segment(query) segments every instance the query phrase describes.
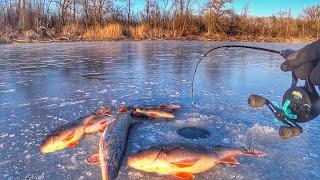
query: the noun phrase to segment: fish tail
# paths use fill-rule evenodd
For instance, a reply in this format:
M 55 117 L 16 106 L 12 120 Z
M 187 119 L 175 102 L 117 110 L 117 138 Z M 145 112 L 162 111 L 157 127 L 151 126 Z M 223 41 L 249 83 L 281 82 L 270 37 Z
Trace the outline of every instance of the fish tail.
M 247 148 L 243 147 L 241 151 L 243 152 L 243 154 L 254 157 L 262 157 L 266 155 L 267 154 L 263 152 L 256 149 L 251 146 L 250 146 Z

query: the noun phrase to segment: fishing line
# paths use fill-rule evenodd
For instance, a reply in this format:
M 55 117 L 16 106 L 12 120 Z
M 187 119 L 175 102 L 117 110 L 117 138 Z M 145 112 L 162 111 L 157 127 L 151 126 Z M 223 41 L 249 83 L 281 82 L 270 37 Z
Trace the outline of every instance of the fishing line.
M 279 54 L 281 55 L 281 51 L 280 51 L 264 48 L 252 46 L 238 45 L 222 45 L 224 46 L 219 46 L 212 49 L 206 52 L 200 59 L 197 63 L 193 76 L 192 83 L 192 108 L 195 109 L 194 92 L 194 84 L 195 78 L 198 68 L 200 64 L 204 59 L 208 55 L 212 52 L 218 49 L 225 48 L 242 48 L 253 49 L 263 51 Z

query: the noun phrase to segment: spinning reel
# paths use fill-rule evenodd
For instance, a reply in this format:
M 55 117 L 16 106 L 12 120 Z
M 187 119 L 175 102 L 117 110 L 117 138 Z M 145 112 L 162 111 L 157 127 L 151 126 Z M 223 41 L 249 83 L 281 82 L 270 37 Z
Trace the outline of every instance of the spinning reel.
M 267 105 L 273 113 L 278 121 L 282 122 L 284 125 L 280 127 L 279 131 L 279 135 L 284 139 L 288 139 L 301 134 L 304 130 L 297 123 L 304 123 L 314 119 L 320 114 L 320 100 L 319 95 L 316 90 L 314 85 L 311 83 L 310 78 L 307 78 L 304 86 L 297 86 L 298 81 L 298 77 L 292 72 L 292 84 L 290 88 L 284 94 L 282 102 L 282 106 L 273 104 L 267 99 L 261 96 L 256 95 L 252 95 L 248 98 L 248 102 L 250 106 L 255 108 L 260 107 Z M 253 46 L 237 45 L 223 45 L 211 49 L 204 54 L 198 62 L 195 69 L 193 76 L 192 85 L 192 102 L 193 108 L 195 108 L 194 91 L 194 83 L 197 70 L 200 64 L 204 59 L 208 55 L 213 52 L 219 49 L 224 48 L 243 48 L 252 49 L 274 53 L 280 55 L 284 58 L 286 56 L 284 51 L 280 51 L 258 47 Z
M 248 103 L 252 108 L 261 107 L 267 105 L 271 111 L 272 111 L 276 118 L 278 120 L 284 124 L 280 127 L 279 132 L 280 137 L 284 139 L 288 139 L 301 134 L 304 130 L 297 123 L 304 123 L 314 119 L 318 116 L 320 112 L 319 107 L 317 107 L 317 103 L 320 99 L 315 87 L 311 82 L 309 78 L 305 81 L 305 86 L 297 86 L 298 79 L 293 72 L 292 74 L 292 84 L 290 88 L 284 94 L 282 102 L 282 106 L 272 104 L 269 100 L 261 96 L 255 95 L 251 95 L 248 99 Z

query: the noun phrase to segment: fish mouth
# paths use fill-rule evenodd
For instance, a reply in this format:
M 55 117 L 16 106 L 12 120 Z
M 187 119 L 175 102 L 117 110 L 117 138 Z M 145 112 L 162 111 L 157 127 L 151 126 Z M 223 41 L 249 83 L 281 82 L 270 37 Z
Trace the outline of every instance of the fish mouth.
M 129 167 L 131 167 L 135 169 L 146 171 L 150 170 L 150 169 L 152 165 L 159 157 L 163 151 L 163 149 L 158 149 L 156 150 L 151 150 L 151 152 L 146 152 L 143 150 L 140 151 L 136 154 L 128 157 L 127 163 Z
M 127 162 L 128 166 L 130 167 L 134 167 L 136 161 L 136 157 L 134 156 L 129 156 Z
M 52 149 L 49 145 L 43 144 L 40 146 L 40 149 L 41 153 L 46 154 L 47 153 L 51 153 L 55 151 L 55 150 Z
M 46 154 L 46 153 L 50 153 L 55 152 L 53 150 L 44 146 L 41 146 L 40 149 L 41 153 Z
M 139 169 L 140 170 L 145 168 L 145 165 L 141 163 L 139 163 L 139 158 L 138 158 L 134 156 L 129 156 L 131 157 L 128 157 L 127 163 L 129 167 L 136 169 Z
M 46 153 L 50 153 L 54 152 L 58 150 L 55 146 L 54 148 L 54 140 L 52 139 L 47 139 L 49 140 L 45 140 L 40 146 L 40 149 L 41 153 L 46 154 Z

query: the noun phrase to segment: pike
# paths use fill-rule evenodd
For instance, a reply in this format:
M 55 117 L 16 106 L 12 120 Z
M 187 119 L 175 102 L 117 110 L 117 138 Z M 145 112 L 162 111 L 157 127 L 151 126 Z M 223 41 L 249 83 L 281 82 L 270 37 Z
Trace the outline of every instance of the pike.
M 169 112 L 168 112 L 154 108 L 138 108 L 140 107 L 136 108 L 135 109 L 132 114 L 134 116 L 144 116 L 148 117 L 153 118 L 171 119 L 175 118 L 175 115 L 173 113 Z
M 99 147 L 99 154 L 94 154 L 85 161 L 89 164 L 100 164 L 101 174 L 103 180 L 112 180 L 116 178 L 120 169 L 123 159 L 125 155 L 127 142 L 130 131 L 132 124 L 142 122 L 134 120 L 131 116 L 131 108 L 124 107 L 120 107 L 118 114 L 115 121 L 105 130 L 100 138 Z
M 254 157 L 261 157 L 265 155 L 265 153 L 255 150 L 251 148 L 247 149 L 238 149 L 230 148 L 219 146 L 203 146 L 195 145 L 180 144 L 176 145 L 172 145 L 153 147 L 149 149 L 143 150 L 134 155 L 128 157 L 128 166 L 135 169 L 140 170 L 147 172 L 152 172 L 157 173 L 163 175 L 170 175 L 180 179 L 193 179 L 195 178 L 194 174 L 201 173 L 206 171 L 214 167 L 218 164 L 223 163 L 223 164 L 240 165 L 240 164 L 235 158 L 239 156 L 244 155 Z
M 161 104 L 157 106 L 148 106 L 143 108 L 143 109 L 154 110 L 158 110 L 172 112 L 176 111 L 180 109 L 181 109 L 181 105 L 179 104 Z
M 103 180 L 112 180 L 116 178 L 120 169 L 126 151 L 126 147 L 131 126 L 135 123 L 139 123 L 143 121 L 133 119 L 131 116 L 131 112 L 132 108 L 130 107 L 122 106 L 119 110 L 115 121 L 107 128 L 105 130 L 100 138 L 99 145 L 99 154 L 94 154 L 85 161 L 89 164 L 100 164 L 101 174 Z
M 130 130 L 131 125 L 135 122 L 132 119 L 129 112 L 122 112 L 117 116 L 117 120 L 112 123 L 109 128 L 105 129 L 100 139 L 99 146 L 99 159 L 102 177 L 103 180 L 112 180 L 116 178 L 120 169 L 125 153 L 128 137 Z
M 98 111 L 88 116 L 84 117 L 72 122 L 65 125 L 59 128 L 50 134 L 43 142 L 40 147 L 40 151 L 43 153 L 50 153 L 58 151 L 63 149 L 70 148 L 75 148 L 78 144 L 79 140 L 86 134 L 93 133 L 99 131 L 103 131 L 107 127 L 115 120 L 114 116 L 110 115 L 112 113 L 112 109 L 108 108 L 100 108 Z

